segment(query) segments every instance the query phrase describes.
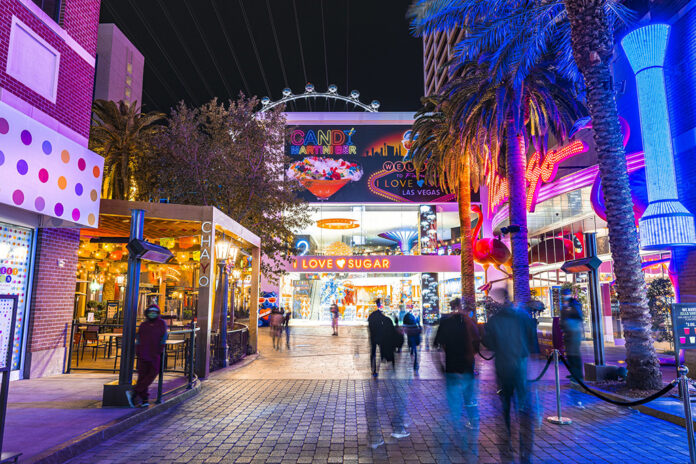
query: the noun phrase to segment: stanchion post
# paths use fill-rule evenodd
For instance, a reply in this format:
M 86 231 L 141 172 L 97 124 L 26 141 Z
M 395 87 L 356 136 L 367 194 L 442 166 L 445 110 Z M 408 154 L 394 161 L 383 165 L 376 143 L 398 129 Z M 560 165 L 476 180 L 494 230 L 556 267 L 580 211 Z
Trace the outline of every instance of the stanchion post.
M 188 384 L 187 389 L 191 389 L 193 386 L 194 364 L 195 359 L 194 355 L 195 351 L 195 339 L 196 323 L 194 320 L 191 324 L 191 333 L 189 343 L 189 359 L 188 380 Z
M 568 418 L 562 417 L 561 412 L 560 384 L 559 369 L 559 353 L 557 349 L 554 349 L 553 354 L 554 363 L 555 379 L 556 400 L 557 412 L 557 416 L 551 416 L 547 417 L 547 421 L 553 424 L 560 425 L 567 425 L 572 423 L 572 420 Z
M 159 369 L 157 398 L 156 404 L 160 404 L 162 402 L 163 386 L 163 381 L 164 367 L 166 360 L 166 350 L 162 352 Z
M 679 377 L 679 388 L 682 394 L 683 403 L 684 407 L 686 428 L 690 459 L 690 464 L 696 464 L 696 445 L 694 442 L 694 431 L 693 422 L 687 376 L 688 372 L 688 368 L 681 364 L 678 369 Z
M 68 350 L 68 360 L 67 364 L 66 373 L 70 373 L 71 367 L 74 339 L 75 325 L 74 320 L 74 319 L 71 321 L 70 338 Z M 79 354 L 79 349 L 78 351 L 78 356 Z

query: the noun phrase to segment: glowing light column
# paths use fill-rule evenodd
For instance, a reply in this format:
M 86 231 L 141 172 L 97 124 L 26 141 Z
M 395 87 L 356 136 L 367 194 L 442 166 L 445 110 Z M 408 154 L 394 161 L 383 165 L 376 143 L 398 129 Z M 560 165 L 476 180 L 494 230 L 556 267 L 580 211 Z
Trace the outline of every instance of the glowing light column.
M 640 28 L 627 35 L 621 43 L 633 70 L 636 79 L 647 182 L 649 204 L 639 223 L 641 247 L 645 249 L 657 249 L 671 246 L 696 245 L 696 234 L 693 215 L 678 201 L 671 132 L 666 97 L 663 66 L 671 26 L 664 24 L 652 24 Z

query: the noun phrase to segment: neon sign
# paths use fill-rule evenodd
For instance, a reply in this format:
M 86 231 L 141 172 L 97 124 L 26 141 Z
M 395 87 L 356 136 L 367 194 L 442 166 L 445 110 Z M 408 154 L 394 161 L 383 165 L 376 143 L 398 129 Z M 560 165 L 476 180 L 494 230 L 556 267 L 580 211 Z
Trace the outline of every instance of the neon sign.
M 549 151 L 542 161 L 539 152 L 534 153 L 528 161 L 525 173 L 525 178 L 527 182 L 527 195 L 526 204 L 528 212 L 533 212 L 541 185 L 552 181 L 556 176 L 559 164 L 569 158 L 588 151 L 588 147 L 584 142 L 577 140 L 560 148 Z M 488 200 L 488 212 L 492 213 L 509 198 L 509 191 L 507 179 L 498 174 L 497 163 L 489 161 L 487 165 L 487 170 L 485 180 L 489 191 Z
M 294 130 L 290 137 L 290 155 L 357 155 L 357 146 L 352 142 L 352 137 L 356 132 L 353 127 L 349 130 L 319 130 L 315 131 L 310 129 L 306 132 L 299 129 Z
M 382 257 L 378 258 L 362 257 L 349 258 L 315 257 L 310 258 L 300 257 L 296 257 L 292 264 L 292 269 L 302 271 L 336 271 L 351 270 L 355 271 L 362 270 L 378 269 L 383 270 L 389 269 L 391 265 L 391 259 Z

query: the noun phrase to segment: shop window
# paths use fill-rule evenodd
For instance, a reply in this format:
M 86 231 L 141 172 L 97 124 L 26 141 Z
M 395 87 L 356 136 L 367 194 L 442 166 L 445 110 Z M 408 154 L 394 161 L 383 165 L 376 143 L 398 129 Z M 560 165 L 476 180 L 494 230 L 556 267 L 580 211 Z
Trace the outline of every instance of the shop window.
M 30 266 L 32 235 L 32 230 L 0 222 L 0 294 L 16 295 L 18 299 L 18 307 L 11 364 L 11 370 L 18 370 L 20 366 L 23 338 L 28 285 Z
M 38 6 L 52 19 L 57 23 L 59 23 L 60 13 L 61 0 L 32 0 Z

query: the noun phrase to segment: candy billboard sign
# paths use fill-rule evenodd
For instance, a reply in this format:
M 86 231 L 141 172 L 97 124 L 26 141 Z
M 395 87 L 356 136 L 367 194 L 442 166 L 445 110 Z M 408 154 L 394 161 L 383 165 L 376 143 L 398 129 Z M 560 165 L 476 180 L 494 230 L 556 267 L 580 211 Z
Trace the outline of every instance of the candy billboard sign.
M 0 101 L 0 166 L 3 176 L 0 188 L 0 203 L 50 217 L 52 222 L 46 226 L 58 227 L 64 225 L 73 226 L 98 227 L 99 204 L 104 164 L 104 158 Z
M 347 202 L 351 203 L 382 202 L 421 203 L 455 201 L 454 195 L 449 194 L 438 186 L 429 186 L 422 177 L 417 178 L 413 164 L 403 161 L 411 145 L 409 125 L 358 125 L 352 126 L 334 125 L 304 125 L 292 127 L 286 146 L 286 154 L 291 160 L 285 171 L 287 176 L 298 181 L 303 187 L 302 196 L 308 201 Z

